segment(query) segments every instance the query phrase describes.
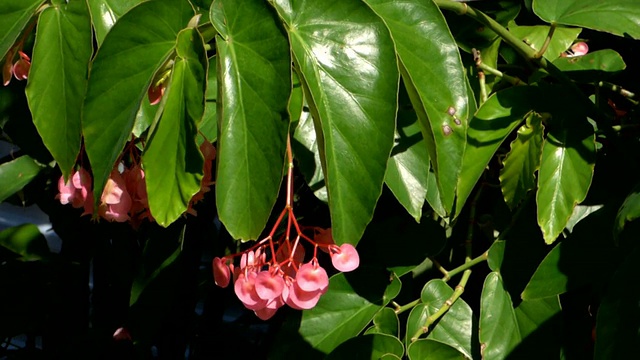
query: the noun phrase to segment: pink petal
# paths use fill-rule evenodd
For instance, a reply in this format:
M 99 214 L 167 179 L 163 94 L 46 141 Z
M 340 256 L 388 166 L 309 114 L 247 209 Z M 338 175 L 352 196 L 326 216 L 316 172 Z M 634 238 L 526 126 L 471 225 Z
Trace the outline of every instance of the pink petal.
M 243 303 L 245 307 L 251 310 L 255 310 L 264 308 L 268 302 L 260 298 L 257 293 L 255 289 L 255 280 L 256 276 L 257 276 L 255 272 L 248 272 L 247 274 L 243 273 L 239 275 L 234 285 L 234 290 L 237 296 Z
M 165 91 L 165 87 L 162 85 L 157 87 L 153 84 L 149 87 L 148 92 L 148 97 L 151 105 L 155 105 L 159 103 L 161 100 Z
M 214 280 L 217 285 L 223 288 L 227 287 L 230 281 L 230 277 L 231 273 L 230 269 L 226 263 L 226 261 L 217 257 L 215 257 L 212 264 L 213 268 Z
M 293 282 L 288 289 L 286 303 L 292 308 L 300 310 L 309 309 L 313 308 L 317 304 L 322 293 L 320 290 L 316 291 L 308 292 L 303 290 L 299 288 L 295 281 Z
M 257 293 L 260 298 L 266 300 L 270 301 L 276 298 L 281 296 L 285 284 L 284 280 L 281 275 L 271 273 L 270 271 L 260 271 L 255 280 L 255 288 Z
M 331 251 L 331 258 L 333 266 L 338 270 L 344 272 L 348 272 L 356 269 L 359 265 L 359 256 L 356 249 L 351 244 L 345 243 L 338 248 Z
M 329 281 L 328 276 L 324 268 L 320 267 L 317 263 L 314 264 L 310 263 L 306 263 L 299 268 L 296 277 L 296 282 L 300 289 L 305 291 L 312 292 L 326 289 L 328 285 Z
M 28 77 L 28 75 L 31 65 L 29 57 L 21 51 L 19 51 L 20 57 L 21 57 L 13 66 L 12 70 L 15 78 L 19 80 L 26 80 Z

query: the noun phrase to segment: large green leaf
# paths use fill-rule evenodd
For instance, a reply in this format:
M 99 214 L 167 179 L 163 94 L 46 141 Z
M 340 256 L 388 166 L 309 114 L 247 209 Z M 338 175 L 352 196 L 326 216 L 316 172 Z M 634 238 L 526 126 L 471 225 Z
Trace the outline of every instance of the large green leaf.
M 434 359 L 435 360 L 459 360 L 466 359 L 465 356 L 454 348 L 446 344 L 430 339 L 421 339 L 414 342 L 408 347 L 407 352 L 409 359 L 414 360 Z
M 612 207 L 606 207 L 592 213 L 574 227 L 571 235 L 553 248 L 541 262 L 521 295 L 523 299 L 535 299 L 558 295 L 594 282 L 605 274 L 610 267 L 616 262 L 616 251 L 612 236 L 611 228 L 616 209 Z
M 39 173 L 43 168 L 36 163 L 32 158 L 27 155 L 25 155 L 6 163 L 0 164 L 0 184 L 3 184 L 0 188 L 0 202 L 1 202 L 20 190 L 39 174 Z
M 63 1 L 57 1 L 41 13 L 38 22 L 37 33 L 32 57 L 33 63 L 30 70 L 26 92 L 34 123 L 43 141 L 59 165 L 65 178 L 69 178 L 80 148 L 81 140 L 81 109 L 87 85 L 88 64 L 93 52 L 90 15 L 85 0 L 73 0 L 67 3 Z
M 210 142 L 214 143 L 217 139 L 218 124 L 217 119 L 217 93 L 218 89 L 217 82 L 217 57 L 214 56 L 209 58 L 207 78 L 207 88 L 205 94 L 205 111 L 198 125 L 199 132 Z
M 560 27 L 556 28 L 543 56 L 552 61 L 560 57 L 562 53 L 570 47 L 572 43 L 576 40 L 582 29 L 578 28 L 573 28 Z M 531 46 L 534 50 L 539 51 L 545 42 L 549 33 L 550 26 L 517 26 L 514 22 L 509 25 L 509 31 L 524 42 Z
M 298 122 L 294 132 L 293 138 L 292 147 L 299 169 L 305 177 L 307 184 L 317 198 L 327 203 L 328 198 L 324 176 L 322 169 L 322 162 L 320 156 L 315 128 L 313 119 L 309 111 L 301 111 Z
M 316 307 L 310 310 L 304 311 L 300 325 L 299 332 L 306 341 L 316 349 L 328 354 L 340 344 L 360 333 L 380 309 L 386 305 L 399 292 L 400 280 L 394 276 L 389 284 L 389 275 L 384 270 L 360 267 L 357 271 L 348 274 L 340 273 L 331 277 L 328 291 L 320 299 Z
M 368 334 L 353 338 L 343 343 L 331 352 L 325 359 L 342 360 L 351 360 L 357 353 L 357 358 L 363 360 L 367 359 L 376 360 L 380 359 L 384 354 L 393 354 L 400 358 L 404 355 L 404 348 L 402 342 L 396 337 L 384 334 Z
M 306 97 L 314 118 L 329 197 L 333 234 L 337 243 L 357 243 L 372 217 L 376 202 L 381 193 L 387 161 L 393 144 L 398 86 L 399 78 L 394 48 L 384 23 L 360 0 L 297 1 L 274 0 L 277 11 L 284 21 L 289 36 L 294 62 L 301 78 Z
M 556 59 L 553 63 L 559 70 L 564 71 L 566 75 L 577 81 L 584 82 L 592 82 L 606 78 L 625 69 L 626 65 L 620 54 L 613 50 L 609 49 L 594 51 L 582 56 L 570 57 L 564 57 Z
M 94 178 L 94 194 L 97 204 L 107 179 L 126 142 L 130 139 L 137 112 L 155 73 L 167 60 L 174 51 L 178 32 L 186 26 L 193 14 L 191 6 L 187 0 L 156 0 L 145 2 L 123 15 L 108 33 L 91 67 L 90 78 L 83 110 L 82 128 L 85 141 L 85 148 L 91 164 Z
M 466 130 L 470 115 L 475 111 L 468 97 L 468 83 L 457 46 L 443 16 L 437 6 L 431 1 L 412 0 L 400 2 L 384 0 L 364 0 L 385 22 L 391 32 L 398 56 L 403 77 L 420 121 L 445 211 L 449 214 L 453 209 L 458 176 L 462 165 L 462 156 L 464 151 Z
M 220 35 L 217 40 L 219 99 L 218 116 L 220 120 L 220 132 L 218 136 L 218 155 L 216 193 L 216 200 L 219 217 L 234 238 L 246 240 L 256 239 L 264 228 L 276 200 L 282 178 L 288 122 L 287 105 L 290 89 L 290 57 L 287 42 L 266 2 L 223 0 L 217 0 L 212 4 L 210 17 Z
M 385 176 L 385 182 L 398 200 L 418 222 L 422 216 L 422 210 L 426 197 L 429 178 L 429 156 L 418 124 L 415 118 L 415 112 L 399 111 L 398 118 L 398 128 L 396 132 L 396 144 L 389 159 Z
M 551 0 L 533 0 L 533 10 L 542 20 L 552 23 L 585 27 L 596 30 L 604 31 L 621 36 L 630 36 L 636 39 L 640 39 L 640 3 L 635 0 L 614 0 L 610 1 L 592 0 L 565 0 L 561 1 Z
M 487 360 L 496 359 L 505 359 L 521 340 L 521 336 L 516 316 L 510 296 L 505 290 L 503 286 L 501 277 L 497 272 L 492 272 L 486 278 L 483 288 L 481 300 L 479 336 L 482 350 L 482 358 Z
M 467 144 L 464 155 L 462 171 L 457 182 L 457 203 L 456 210 L 459 212 L 491 159 L 496 151 L 507 137 L 521 122 L 527 113 L 531 111 L 533 107 L 531 98 L 536 92 L 534 88 L 522 86 L 500 91 L 491 96 L 481 106 L 470 122 L 467 134 Z
M 535 188 L 535 173 L 539 167 L 543 141 L 543 133 L 544 127 L 539 116 L 533 113 L 527 117 L 526 122 L 517 130 L 517 137 L 511 144 L 511 148 L 504 161 L 500 174 L 501 189 L 507 204 L 512 209 L 516 207 L 525 197 L 527 192 Z
M 595 354 L 595 359 L 624 359 L 637 352 L 637 345 L 640 341 L 640 287 L 636 286 L 639 275 L 638 258 L 640 254 L 640 247 L 636 247 L 627 257 L 618 269 L 608 285 L 608 289 L 600 305 L 597 316 Z
M 472 360 L 472 344 L 473 322 L 472 311 L 468 304 L 459 298 L 450 308 L 429 331 L 427 338 L 438 341 L 453 347 L 467 358 Z M 412 339 L 424 325 L 427 318 L 437 312 L 453 294 L 453 289 L 442 280 L 436 279 L 428 282 L 423 288 L 421 294 L 421 299 L 422 303 L 413 309 L 407 321 L 407 346 L 416 339 Z
M 200 182 L 202 178 L 203 158 L 196 143 L 197 125 L 204 112 L 204 94 L 206 86 L 206 69 L 208 64 L 202 38 L 196 29 L 190 28 L 181 31 L 178 35 L 176 47 L 176 56 L 163 113 L 159 121 L 152 130 L 151 136 L 148 140 L 143 155 L 143 163 L 150 210 L 153 217 L 159 224 L 166 227 L 178 218 L 187 208 L 191 199 L 200 189 Z
M 542 299 L 522 301 L 515 310 L 519 330 L 523 340 L 511 354 L 509 358 L 520 359 L 550 359 L 557 358 L 560 353 L 560 348 L 562 343 L 563 331 L 562 311 L 558 297 L 550 297 Z M 539 345 L 544 343 L 544 347 Z
M 373 325 L 367 329 L 366 334 L 384 334 L 391 335 L 397 337 L 399 336 L 399 321 L 398 316 L 392 308 L 388 307 L 384 307 L 374 316 L 373 321 Z
M 543 145 L 537 192 L 538 222 L 543 232 L 546 244 L 552 243 L 566 226 L 575 206 L 584 200 L 591 183 L 595 162 L 595 135 L 592 127 L 585 119 L 573 118 L 569 114 L 565 113 L 551 119 L 550 130 Z
M 90 0 L 88 3 L 92 18 L 92 21 L 98 46 L 100 46 L 104 40 L 105 36 L 122 15 L 144 0 Z
M 0 3 L 0 60 L 4 58 L 7 53 L 14 44 L 35 13 L 36 9 L 46 0 L 5 0 Z

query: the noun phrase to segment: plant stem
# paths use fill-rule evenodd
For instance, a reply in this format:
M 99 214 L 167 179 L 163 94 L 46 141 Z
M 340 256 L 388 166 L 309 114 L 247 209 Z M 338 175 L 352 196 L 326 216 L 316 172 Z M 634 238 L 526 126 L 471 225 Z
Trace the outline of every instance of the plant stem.
M 541 58 L 547 49 L 550 42 L 554 33 L 556 27 L 556 23 L 552 23 L 549 30 L 548 34 L 540 50 L 535 54 L 536 58 Z
M 477 65 L 479 69 L 480 69 L 491 74 L 499 77 L 513 85 L 518 86 L 527 85 L 526 83 L 517 77 L 511 76 L 506 74 L 501 71 L 496 69 L 489 66 L 484 63 L 481 63 Z
M 399 305 L 396 303 L 394 303 L 395 310 L 394 310 L 396 314 L 399 314 L 410 309 L 411 309 L 421 302 L 421 299 L 417 299 L 405 305 Z
M 599 87 L 602 87 L 619 94 L 620 95 L 626 98 L 630 101 L 635 105 L 639 104 L 638 103 L 637 101 L 632 100 L 636 95 L 636 94 L 632 92 L 625 89 L 618 85 L 604 81 L 600 81 L 598 84 Z
M 449 277 L 449 273 L 435 258 L 431 257 L 429 257 L 435 267 L 447 278 Z
M 449 280 L 460 273 L 465 271 L 480 263 L 485 262 L 488 258 L 488 251 L 485 251 L 484 253 L 477 257 L 466 262 L 462 265 L 455 268 L 449 271 L 448 272 L 448 276 L 443 277 L 444 282 Z

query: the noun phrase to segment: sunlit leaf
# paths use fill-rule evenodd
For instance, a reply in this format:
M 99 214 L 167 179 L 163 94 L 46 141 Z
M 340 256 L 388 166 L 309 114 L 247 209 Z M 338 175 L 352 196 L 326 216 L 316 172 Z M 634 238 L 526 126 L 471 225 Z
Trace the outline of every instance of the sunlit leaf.
M 579 26 L 611 33 L 620 36 L 630 36 L 636 39 L 640 39 L 640 5 L 636 0 L 619 0 L 611 1 L 589 0 L 565 0 L 561 1 L 551 0 L 533 0 L 533 11 L 542 19 L 550 23 L 557 23 L 567 25 Z
M 560 57 L 563 52 L 568 49 L 577 38 L 582 29 L 576 28 L 557 27 L 554 32 L 550 42 L 549 42 L 544 54 L 544 57 L 552 61 Z M 549 33 L 550 27 L 541 25 L 535 26 L 518 26 L 513 23 L 509 24 L 509 30 L 512 34 L 531 46 L 536 51 L 541 50 L 546 40 Z
M 545 241 L 549 244 L 555 241 L 566 225 L 576 205 L 584 200 L 591 183 L 595 161 L 595 137 L 592 126 L 584 119 L 577 119 L 573 122 L 566 114 L 562 114 L 553 119 L 553 124 L 543 146 L 539 173 L 537 198 L 538 210 L 538 222 L 543 232 Z
M 470 116 L 475 110 L 468 97 L 468 83 L 456 44 L 443 16 L 434 2 L 413 0 L 400 2 L 381 0 L 364 0 L 385 22 L 391 33 L 399 59 L 403 78 L 421 124 L 430 159 L 437 181 L 443 206 L 448 215 L 453 209 L 458 176 L 462 165 L 462 156 L 464 151 L 466 130 Z
M 399 336 L 399 321 L 398 316 L 392 308 L 388 307 L 384 307 L 374 316 L 373 321 L 373 326 L 366 330 L 365 334 L 384 334 L 391 335 L 397 337 Z
M 35 13 L 36 9 L 46 0 L 5 0 L 0 3 L 0 60 L 4 58 L 7 53 L 17 40 L 21 33 L 25 28 Z
M 274 4 L 278 13 L 284 21 L 289 37 L 294 62 L 302 81 L 306 99 L 309 104 L 318 132 L 318 141 L 328 193 L 334 239 L 339 243 L 357 243 L 372 217 L 376 202 L 381 193 L 387 161 L 392 148 L 399 77 L 394 49 L 384 24 L 365 4 L 357 0 L 336 0 L 317 2 L 296 2 L 288 0 L 274 0 Z
M 203 41 L 196 29 L 189 28 L 178 33 L 175 61 L 162 115 L 149 137 L 143 155 L 143 164 L 151 214 L 158 224 L 166 227 L 178 218 L 187 208 L 191 199 L 200 189 L 203 167 L 203 158 L 196 143 L 197 125 L 204 112 L 204 98 L 207 61 Z
M 120 17 L 134 6 L 145 0 L 92 0 L 87 2 L 91 13 L 92 21 L 95 32 L 97 42 L 99 47 L 101 45 L 107 33 Z
M 94 179 L 94 195 L 98 201 L 107 178 L 126 143 L 130 138 L 140 104 L 156 72 L 175 50 L 177 33 L 186 26 L 193 14 L 192 6 L 185 0 L 157 0 L 145 2 L 123 15 L 108 33 L 91 67 L 89 84 L 83 110 L 82 130 L 84 135 L 86 151 L 90 161 Z
M 212 4 L 210 16 L 220 35 L 216 42 L 218 62 L 219 105 L 218 112 L 220 131 L 218 135 L 216 203 L 220 219 L 235 239 L 256 239 L 264 228 L 276 200 L 282 179 L 288 122 L 287 106 L 290 90 L 290 71 L 291 61 L 287 42 L 266 2 L 225 0 L 217 0 Z
M 37 33 L 26 92 L 34 123 L 43 141 L 60 167 L 65 178 L 69 178 L 80 150 L 81 140 L 81 109 L 87 85 L 88 64 L 93 52 L 92 43 L 90 15 L 85 0 L 73 0 L 71 2 L 48 6 L 41 14 L 38 21 Z
M 613 50 L 609 49 L 594 51 L 582 56 L 568 57 L 564 57 L 556 59 L 553 64 L 574 80 L 582 82 L 593 82 L 597 80 L 605 79 L 625 69 L 626 65 L 620 54 Z
M 503 286 L 501 277 L 498 273 L 492 272 L 486 277 L 481 298 L 479 338 L 480 338 L 483 359 L 505 359 L 521 340 L 521 336 L 513 306 L 510 296 L 505 290 Z

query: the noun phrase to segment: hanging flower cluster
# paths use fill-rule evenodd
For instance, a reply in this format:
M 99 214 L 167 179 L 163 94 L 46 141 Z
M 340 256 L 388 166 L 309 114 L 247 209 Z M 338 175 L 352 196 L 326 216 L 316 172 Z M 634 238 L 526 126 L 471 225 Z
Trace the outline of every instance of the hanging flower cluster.
M 245 251 L 220 258 L 214 258 L 212 266 L 215 283 L 222 288 L 227 287 L 233 278 L 235 293 L 247 309 L 253 310 L 260 319 L 266 320 L 272 317 L 278 309 L 286 304 L 295 309 L 301 310 L 313 308 L 328 288 L 329 280 L 326 270 L 320 265 L 317 257 L 319 249 L 329 254 L 334 268 L 339 271 L 348 272 L 356 269 L 359 265 L 359 256 L 354 246 L 350 244 L 336 245 L 332 236 L 331 229 L 313 228 L 313 239 L 306 235 L 298 223 L 293 210 L 292 196 L 293 182 L 293 166 L 291 148 L 288 140 L 287 145 L 287 154 L 289 161 L 287 180 L 287 197 L 285 207 L 280 214 L 269 235 Z M 276 239 L 274 236 L 286 214 L 287 224 L 285 232 Z M 313 256 L 305 263 L 305 251 L 303 243 L 309 243 L 313 248 Z M 233 261 L 239 257 L 239 265 Z
M 122 161 L 116 164 L 105 184 L 98 207 L 98 216 L 108 221 L 121 222 L 130 222 L 135 228 L 145 219 L 154 221 L 149 208 L 144 169 L 135 160 L 128 168 Z M 73 173 L 68 182 L 61 176 L 58 182 L 58 193 L 57 197 L 63 205 L 70 204 L 75 208 L 84 208 L 83 215 L 93 215 L 94 203 L 94 195 L 92 189 L 92 178 L 88 171 L 81 167 Z M 201 189 L 190 201 L 188 212 L 195 215 L 195 211 L 191 209 L 193 205 L 204 198 L 204 193 L 210 191 L 210 187 L 213 183 L 211 173 L 213 161 L 216 155 L 215 147 L 209 142 L 205 140 L 200 147 L 204 157 L 204 174 L 201 184 Z

